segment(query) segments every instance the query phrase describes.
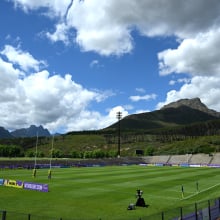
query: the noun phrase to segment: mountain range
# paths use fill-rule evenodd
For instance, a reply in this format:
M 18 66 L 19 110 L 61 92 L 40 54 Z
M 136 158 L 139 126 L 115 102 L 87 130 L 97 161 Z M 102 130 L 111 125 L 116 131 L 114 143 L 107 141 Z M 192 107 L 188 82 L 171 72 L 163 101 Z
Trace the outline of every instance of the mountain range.
M 26 137 L 35 137 L 37 136 L 42 137 L 42 136 L 46 137 L 51 136 L 50 131 L 49 133 L 48 129 L 42 128 L 44 127 L 40 125 L 40 126 L 31 125 L 29 128 L 24 128 L 18 129 L 14 131 L 10 132 L 3 127 L 0 127 L 0 138 L 9 138 Z
M 146 131 L 158 129 L 183 125 L 189 125 L 195 123 L 201 123 L 206 122 L 212 120 L 216 120 L 220 119 L 220 113 L 208 108 L 203 104 L 199 98 L 195 98 L 191 99 L 182 99 L 164 106 L 159 110 L 155 110 L 155 111 L 136 114 L 130 115 L 125 117 L 120 121 L 121 127 L 123 131 L 127 130 L 132 131 L 141 131 L 145 130 Z M 105 131 L 109 130 L 109 131 L 117 129 L 118 125 L 118 122 L 104 129 Z
M 142 131 L 159 130 L 159 129 L 183 125 L 190 125 L 196 123 L 201 123 L 213 120 L 220 120 L 220 112 L 215 111 L 211 109 L 207 108 L 205 104 L 203 104 L 199 98 L 194 98 L 192 99 L 182 99 L 164 106 L 159 110 L 155 110 L 155 111 L 136 114 L 133 114 L 125 117 L 120 120 L 120 125 L 123 129 L 123 131 L 136 131 L 134 132 Z M 23 128 L 10 132 L 3 127 L 0 127 L 0 138 L 6 138 L 27 137 L 46 136 L 51 136 L 50 132 L 41 125 L 39 127 L 32 125 L 28 128 Z M 108 132 L 115 132 L 116 129 L 118 129 L 118 122 L 117 122 L 99 131 Z

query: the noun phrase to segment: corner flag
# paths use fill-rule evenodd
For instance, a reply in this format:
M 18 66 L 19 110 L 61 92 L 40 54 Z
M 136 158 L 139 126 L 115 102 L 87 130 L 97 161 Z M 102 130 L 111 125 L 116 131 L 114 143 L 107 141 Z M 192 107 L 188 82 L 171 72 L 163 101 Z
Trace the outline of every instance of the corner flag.
M 32 175 L 35 179 L 36 175 L 36 168 L 34 168 L 33 171 Z
M 183 184 L 181 188 L 182 194 L 182 198 L 184 198 L 184 189 Z

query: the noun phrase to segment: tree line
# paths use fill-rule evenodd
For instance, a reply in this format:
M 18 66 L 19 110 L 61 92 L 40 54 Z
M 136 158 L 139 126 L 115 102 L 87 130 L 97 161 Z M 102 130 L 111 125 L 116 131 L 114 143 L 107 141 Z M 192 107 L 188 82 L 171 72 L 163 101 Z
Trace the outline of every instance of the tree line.
M 152 130 L 138 130 L 134 131 L 121 129 L 121 142 L 122 146 L 134 147 L 135 146 L 140 147 L 145 150 L 144 154 L 151 155 L 157 153 L 165 153 L 175 152 L 181 148 L 185 149 L 186 145 L 194 148 L 189 150 L 193 152 L 207 151 L 211 152 L 213 147 L 219 150 L 219 143 L 208 143 L 198 144 L 198 142 L 189 142 L 189 139 L 196 139 L 203 136 L 215 136 L 219 137 L 220 133 L 220 120 L 214 120 L 186 125 L 169 127 Z M 64 157 L 73 158 L 102 158 L 117 157 L 117 152 L 118 134 L 115 129 L 114 131 L 89 131 L 75 132 L 55 137 L 56 146 L 52 153 L 53 158 L 60 158 Z M 44 157 L 50 157 L 51 153 L 43 149 L 45 146 L 50 145 L 51 137 L 39 137 L 38 142 L 39 146 L 41 146 L 42 151 L 38 151 L 37 155 L 35 155 L 36 138 L 24 138 L 0 139 L 0 157 Z M 107 150 L 102 146 L 107 146 L 111 149 L 114 148 L 115 150 Z M 160 152 L 158 152 L 159 149 L 154 146 L 160 144 Z M 92 146 L 97 146 L 97 149 L 92 150 Z M 127 152 L 124 153 L 129 156 L 132 152 Z M 184 147 L 180 147 L 183 140 Z M 91 149 L 84 149 L 88 145 Z M 70 146 L 72 142 L 74 142 L 74 146 Z M 78 135 L 83 137 L 76 138 Z M 104 137 L 100 140 L 100 136 Z M 170 143 L 169 149 L 167 148 Z M 209 150 L 209 144 L 211 148 Z M 84 142 L 78 141 L 83 140 Z M 67 148 L 63 146 L 68 146 Z
M 20 147 L 13 145 L 8 145 L 10 146 L 4 145 L 0 145 L 0 157 L 19 157 L 24 156 L 24 154 L 21 149 Z
M 100 149 L 95 150 L 91 151 L 86 151 L 74 150 L 72 151 L 67 154 L 62 151 L 63 150 L 57 149 L 53 149 L 52 154 L 52 158 L 72 158 L 87 159 L 91 158 L 92 159 L 105 158 L 109 158 L 116 157 L 117 155 L 117 151 L 104 151 Z M 28 157 L 35 157 L 35 153 L 34 151 L 30 151 L 25 155 Z M 45 155 L 42 151 L 38 151 L 36 156 L 39 157 L 45 157 Z M 48 158 L 48 155 L 47 156 Z

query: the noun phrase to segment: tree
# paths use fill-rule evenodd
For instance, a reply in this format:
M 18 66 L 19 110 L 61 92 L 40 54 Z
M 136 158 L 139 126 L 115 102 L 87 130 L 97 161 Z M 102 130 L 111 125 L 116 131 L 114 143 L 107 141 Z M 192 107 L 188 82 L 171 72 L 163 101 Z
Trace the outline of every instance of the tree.
M 148 146 L 150 147 L 147 147 L 145 151 L 145 155 L 149 156 L 153 156 L 154 154 L 154 148 L 152 146 Z
M 53 149 L 52 156 L 54 158 L 59 158 L 63 157 L 63 154 L 61 150 L 57 149 Z
M 20 147 L 13 145 L 6 146 L 4 145 L 0 145 L 0 156 L 5 157 L 17 157 L 21 155 L 21 151 Z

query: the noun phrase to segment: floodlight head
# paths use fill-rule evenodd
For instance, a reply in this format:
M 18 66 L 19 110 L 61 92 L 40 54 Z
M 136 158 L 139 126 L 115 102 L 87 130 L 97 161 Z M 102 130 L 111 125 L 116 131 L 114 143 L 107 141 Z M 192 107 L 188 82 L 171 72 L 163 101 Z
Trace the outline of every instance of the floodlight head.
M 120 111 L 116 113 L 116 116 L 119 121 L 122 117 L 122 111 L 121 113 Z

